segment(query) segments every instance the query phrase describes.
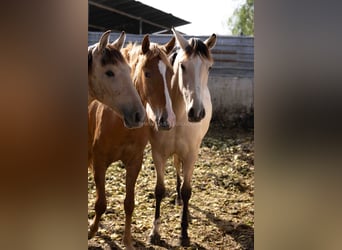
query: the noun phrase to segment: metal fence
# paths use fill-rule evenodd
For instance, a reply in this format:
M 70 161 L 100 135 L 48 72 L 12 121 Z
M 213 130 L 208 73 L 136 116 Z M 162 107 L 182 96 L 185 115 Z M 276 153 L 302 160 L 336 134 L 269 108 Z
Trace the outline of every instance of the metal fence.
M 211 76 L 218 75 L 237 77 L 241 77 L 254 78 L 254 37 L 232 36 L 218 36 L 216 46 L 212 50 L 214 60 L 214 64 L 210 74 Z M 167 42 L 171 39 L 172 35 L 164 35 L 150 35 L 150 41 L 162 44 Z M 96 43 L 99 39 L 102 33 L 103 32 L 88 32 L 88 45 Z M 140 43 L 144 35 L 126 34 L 126 42 L 136 42 Z M 115 33 L 111 33 L 110 41 L 116 40 L 120 33 Z M 195 36 L 203 41 L 208 38 L 208 36 Z M 187 40 L 193 36 L 184 36 Z

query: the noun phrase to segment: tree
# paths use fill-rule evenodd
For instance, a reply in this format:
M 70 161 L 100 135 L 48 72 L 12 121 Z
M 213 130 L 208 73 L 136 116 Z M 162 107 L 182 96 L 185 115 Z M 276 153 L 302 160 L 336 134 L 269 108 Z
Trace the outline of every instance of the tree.
M 233 35 L 244 35 L 253 36 L 254 34 L 254 0 L 246 0 L 246 3 L 241 6 L 234 11 L 233 15 L 229 18 L 228 22 L 228 26 L 231 30 Z

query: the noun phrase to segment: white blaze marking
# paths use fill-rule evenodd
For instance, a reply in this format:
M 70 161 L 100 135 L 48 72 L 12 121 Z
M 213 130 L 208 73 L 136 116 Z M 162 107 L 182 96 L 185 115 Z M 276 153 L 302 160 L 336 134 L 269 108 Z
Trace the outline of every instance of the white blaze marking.
M 147 116 L 149 119 L 155 123 L 157 115 L 154 113 L 152 108 L 148 102 L 147 102 L 146 106 L 146 110 Z
M 168 116 L 167 121 L 171 128 L 173 128 L 175 125 L 176 119 L 175 115 L 173 111 L 170 97 L 166 81 L 166 66 L 165 64 L 161 59 L 158 64 L 158 67 L 161 74 L 163 78 L 164 86 L 164 93 L 166 100 L 166 108 Z
M 194 88 L 196 98 L 198 98 L 197 102 L 200 102 L 201 100 L 201 85 L 202 81 L 201 76 L 201 68 L 202 62 L 200 58 L 198 57 L 195 58 L 198 59 L 194 62 L 195 74 L 195 90 Z

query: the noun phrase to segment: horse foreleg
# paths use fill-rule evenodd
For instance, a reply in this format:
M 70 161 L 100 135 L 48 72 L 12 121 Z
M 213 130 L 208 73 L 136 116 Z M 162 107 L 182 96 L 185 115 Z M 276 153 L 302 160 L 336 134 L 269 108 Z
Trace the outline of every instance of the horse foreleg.
M 127 250 L 131 250 L 135 249 L 133 246 L 132 242 L 131 227 L 132 219 L 132 215 L 134 210 L 135 202 L 135 186 L 137 178 L 141 168 L 142 162 L 142 156 L 139 160 L 125 164 L 126 168 L 126 196 L 124 201 L 125 217 L 125 227 L 124 231 L 123 242 Z
M 96 187 L 96 192 L 95 211 L 95 215 L 88 231 L 88 239 L 92 238 L 94 236 L 98 229 L 100 219 L 103 213 L 105 212 L 106 208 L 105 186 L 105 177 L 106 167 L 98 164 L 95 164 L 93 168 L 94 178 L 95 183 Z
M 160 240 L 160 230 L 159 232 L 161 222 L 160 217 L 160 208 L 161 202 L 165 194 L 164 175 L 165 168 L 165 164 L 166 160 L 163 159 L 157 155 L 152 152 L 153 159 L 155 166 L 157 177 L 157 179 L 155 189 L 156 206 L 155 211 L 155 215 L 151 232 L 149 236 L 149 239 L 150 243 L 154 244 L 158 244 Z
M 190 239 L 188 235 L 188 228 L 189 216 L 188 207 L 192 189 L 191 188 L 191 181 L 194 168 L 194 164 L 195 160 L 196 159 L 188 157 L 183 163 L 183 184 L 182 182 L 180 193 L 181 191 L 181 196 L 183 203 L 182 213 L 181 220 L 181 231 L 180 242 L 181 246 L 189 246 L 190 244 Z

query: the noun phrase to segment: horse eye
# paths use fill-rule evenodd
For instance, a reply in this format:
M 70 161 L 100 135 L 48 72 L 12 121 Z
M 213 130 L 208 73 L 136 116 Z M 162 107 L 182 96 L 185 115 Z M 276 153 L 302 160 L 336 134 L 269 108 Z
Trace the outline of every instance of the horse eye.
M 151 73 L 149 72 L 145 72 L 144 75 L 145 73 L 145 77 L 150 78 L 151 77 Z
M 183 71 L 185 71 L 185 67 L 184 64 L 181 63 L 181 67 Z
M 212 67 L 210 67 L 209 66 L 208 71 L 211 71 Z
M 106 71 L 105 74 L 109 77 L 114 77 L 114 73 L 110 70 Z

